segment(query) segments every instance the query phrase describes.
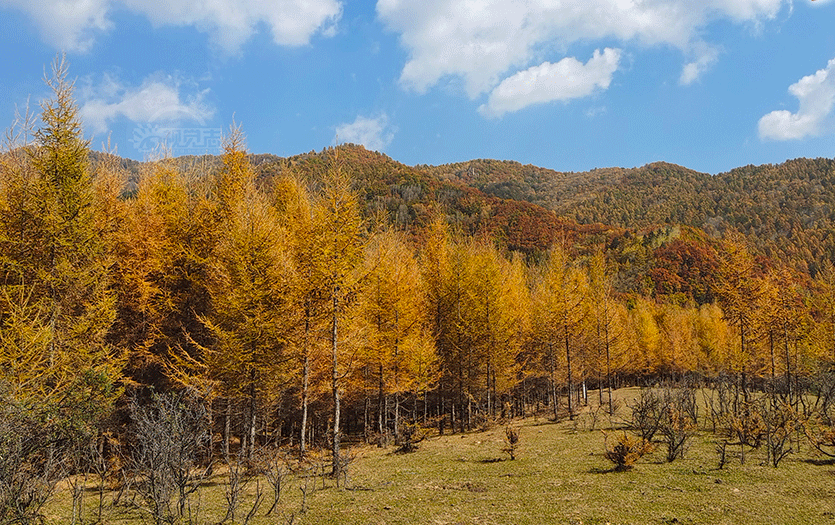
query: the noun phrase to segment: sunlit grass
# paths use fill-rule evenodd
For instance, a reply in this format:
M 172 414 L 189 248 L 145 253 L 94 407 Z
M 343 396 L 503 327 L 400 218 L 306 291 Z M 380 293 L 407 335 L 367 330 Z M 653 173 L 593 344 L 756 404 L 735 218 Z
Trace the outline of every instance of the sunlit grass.
M 305 479 L 292 476 L 285 487 L 278 513 L 265 518 L 266 504 L 251 523 L 260 524 L 287 523 L 294 514 L 296 523 L 321 524 L 510 524 L 581 523 L 586 524 L 703 523 L 788 524 L 835 522 L 835 466 L 816 458 L 803 440 L 792 444 L 796 451 L 775 468 L 765 464 L 765 450 L 746 451 L 746 464 L 740 465 L 737 448 L 728 447 L 729 460 L 724 469 L 717 469 L 716 436 L 706 431 L 700 432 L 683 460 L 666 463 L 662 449 L 638 462 L 630 472 L 612 472 L 613 465 L 604 458 L 604 436 L 599 427 L 619 426 L 620 418 L 601 417 L 593 431 L 588 411 L 573 421 L 554 423 L 542 417 L 519 422 L 520 440 L 519 458 L 512 462 L 504 451 L 505 429 L 500 425 L 485 431 L 433 437 L 421 443 L 418 451 L 407 455 L 371 446 L 354 447 L 347 488 L 337 488 L 332 479 L 307 479 L 307 512 L 299 512 Z M 221 469 L 202 492 L 202 508 L 199 523 L 217 523 L 224 515 L 224 473 Z M 64 490 L 48 509 L 48 523 L 68 523 L 71 502 Z M 139 524 L 144 522 L 136 512 L 121 508 L 109 512 L 107 523 Z M 242 517 L 252 503 L 253 483 L 237 516 Z M 86 493 L 86 503 L 92 505 L 94 492 Z M 619 395 L 631 395 L 633 391 L 620 391 Z

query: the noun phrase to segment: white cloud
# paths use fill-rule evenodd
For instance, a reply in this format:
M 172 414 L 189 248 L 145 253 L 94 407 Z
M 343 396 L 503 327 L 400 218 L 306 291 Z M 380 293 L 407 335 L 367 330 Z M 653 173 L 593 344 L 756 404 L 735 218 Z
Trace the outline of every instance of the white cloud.
M 113 8 L 121 6 L 145 17 L 157 26 L 193 26 L 210 35 L 214 43 L 227 53 L 235 53 L 257 31 L 260 24 L 264 24 L 271 32 L 274 42 L 279 45 L 297 46 L 308 44 L 312 36 L 318 33 L 331 37 L 333 27 L 343 12 L 340 0 L 168 0 L 164 2 L 150 2 L 144 0 L 0 0 L 0 7 L 9 7 L 23 10 L 34 20 L 46 41 L 62 49 L 73 51 L 86 51 L 92 46 L 96 33 L 113 29 L 107 13 Z
M 785 140 L 801 139 L 810 136 L 821 135 L 829 130 L 835 113 L 835 57 L 828 62 L 826 68 L 804 77 L 788 88 L 789 92 L 799 100 L 799 107 L 796 113 L 785 110 L 772 111 L 761 118 L 758 125 L 760 139 Z
M 194 123 L 203 124 L 214 115 L 214 110 L 204 99 L 207 91 L 194 90 L 194 86 L 175 77 L 156 75 L 145 79 L 139 87 L 126 86 L 116 78 L 105 76 L 104 81 L 97 86 L 87 85 L 81 89 L 81 116 L 88 131 L 94 133 L 106 132 L 111 122 L 119 118 L 125 118 L 136 123 L 151 124 Z M 190 94 L 183 94 L 188 87 L 192 88 Z
M 679 49 L 687 56 L 697 56 L 682 75 L 682 81 L 694 81 L 715 58 L 699 52 L 711 46 L 702 41 L 700 35 L 709 23 L 718 20 L 756 24 L 776 16 L 786 0 L 482 0 L 377 0 L 377 13 L 388 29 L 397 33 L 410 56 L 401 73 L 400 82 L 408 89 L 423 93 L 447 76 L 461 78 L 468 95 L 473 98 L 491 90 L 504 77 L 538 62 L 544 54 L 565 48 L 574 43 L 601 40 L 639 43 L 643 45 L 668 45 Z
M 697 54 L 697 58 L 684 66 L 679 79 L 680 85 L 689 85 L 697 80 L 718 60 L 719 52 L 715 47 L 703 45 Z
M 107 16 L 109 0 L 0 0 L 0 7 L 10 8 L 23 10 L 33 19 L 39 30 L 43 39 L 60 49 L 68 51 L 87 51 L 94 42 L 95 35 L 111 29 L 112 25 Z
M 390 144 L 394 137 L 395 129 L 390 126 L 388 116 L 383 114 L 375 118 L 359 116 L 351 123 L 344 123 L 336 126 L 336 131 L 335 140 L 339 143 L 349 143 L 360 144 L 371 150 L 382 151 Z
M 554 64 L 547 62 L 517 73 L 505 79 L 490 93 L 487 103 L 478 109 L 485 116 L 500 116 L 508 112 L 513 112 L 534 104 L 556 101 L 565 101 L 590 95 L 597 89 L 607 89 L 618 66 L 621 55 L 620 49 L 606 48 L 602 53 L 597 49 L 590 60 L 585 65 L 572 57 L 565 58 Z

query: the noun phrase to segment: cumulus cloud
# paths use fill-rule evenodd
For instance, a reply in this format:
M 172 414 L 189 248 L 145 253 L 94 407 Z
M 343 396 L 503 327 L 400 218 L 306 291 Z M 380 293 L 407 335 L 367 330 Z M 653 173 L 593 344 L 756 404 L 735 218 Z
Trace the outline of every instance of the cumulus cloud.
M 614 73 L 618 68 L 621 53 L 619 49 L 606 48 L 602 53 L 597 49 L 590 60 L 584 64 L 572 57 L 567 57 L 554 64 L 547 62 L 517 73 L 503 80 L 489 95 L 488 102 L 480 107 L 479 111 L 486 116 L 500 116 L 508 112 L 513 112 L 534 104 L 556 101 L 565 101 L 590 95 L 597 89 L 607 89 Z
M 698 52 L 711 46 L 699 37 L 709 23 L 718 20 L 756 24 L 775 17 L 787 0 L 705 0 L 701 1 L 661 0 L 644 1 L 622 0 L 456 0 L 377 0 L 377 14 L 388 29 L 399 34 L 401 44 L 409 53 L 409 58 L 401 73 L 400 82 L 408 89 L 423 93 L 447 76 L 462 78 L 467 94 L 473 98 L 491 90 L 504 77 L 526 68 L 544 53 L 565 48 L 573 43 L 599 40 L 633 42 L 648 46 L 667 45 L 680 49 L 686 56 L 697 56 L 686 66 L 681 78 L 684 83 L 693 82 L 716 58 Z
M 826 68 L 819 70 L 815 73 L 804 77 L 787 89 L 799 102 L 799 107 L 796 113 L 785 110 L 779 110 L 766 114 L 759 120 L 758 127 L 760 139 L 783 140 L 801 139 L 810 136 L 820 135 L 830 129 L 835 115 L 835 59 L 831 59 L 828 63 Z
M 109 0 L 44 0 L 40 1 L 22 0 L 0 0 L 0 7 L 18 9 L 24 11 L 32 18 L 39 30 L 43 39 L 60 49 L 70 51 L 86 51 L 92 46 L 96 35 L 111 29 L 112 25 L 107 16 Z
M 395 130 L 390 126 L 388 116 L 383 114 L 375 118 L 359 116 L 351 123 L 344 123 L 336 126 L 336 130 L 335 141 L 342 143 L 349 143 L 360 144 L 371 150 L 382 151 L 390 144 L 394 137 Z
M 261 23 L 269 29 L 276 44 L 292 46 L 306 45 L 316 33 L 330 35 L 342 12 L 342 3 L 338 0 L 170 0 L 164 2 L 150 2 L 144 0 L 0 0 L 0 7 L 9 7 L 23 10 L 34 20 L 46 41 L 62 49 L 73 51 L 86 51 L 93 45 L 95 34 L 110 30 L 113 26 L 108 17 L 109 11 L 116 7 L 122 7 L 147 18 L 156 26 L 192 26 L 210 34 L 214 42 L 226 53 L 235 53 L 258 29 Z
M 121 118 L 125 118 L 136 123 L 153 124 L 194 123 L 202 125 L 215 114 L 214 108 L 205 102 L 206 91 L 197 91 L 192 84 L 171 76 L 155 75 L 146 79 L 138 86 L 128 86 L 112 76 L 105 76 L 104 81 L 94 87 L 91 83 L 82 87 L 80 113 L 88 131 L 94 133 L 104 133 L 112 121 Z

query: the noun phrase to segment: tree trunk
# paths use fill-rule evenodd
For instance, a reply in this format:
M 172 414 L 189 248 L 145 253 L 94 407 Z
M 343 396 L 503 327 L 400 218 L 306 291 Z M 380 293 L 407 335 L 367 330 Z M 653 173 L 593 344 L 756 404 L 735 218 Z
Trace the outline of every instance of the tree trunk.
M 332 475 L 336 479 L 338 484 L 342 471 L 342 465 L 340 453 L 340 414 L 341 395 L 339 390 L 338 349 L 338 318 L 339 296 L 339 287 L 334 288 L 333 299 L 332 327 L 331 336 L 332 364 L 332 385 L 333 411 L 332 440 Z
M 310 360 L 309 335 L 310 333 L 310 305 L 305 305 L 305 322 L 303 340 L 303 361 L 302 394 L 302 410 L 300 430 L 300 441 L 299 452 L 300 458 L 304 458 L 306 453 L 307 437 L 308 414 L 309 394 Z
M 224 431 L 223 436 L 222 451 L 224 459 L 228 462 L 229 456 L 231 425 L 231 416 L 232 404 L 231 400 L 228 396 L 226 399 L 226 407 L 224 417 Z
M 564 325 L 564 331 L 565 349 L 567 361 L 567 377 L 568 399 L 568 408 L 570 420 L 574 420 L 574 408 L 572 395 L 573 391 L 573 384 L 571 360 L 570 345 L 568 325 Z
M 255 371 L 254 368 L 251 372 L 250 393 L 250 413 L 248 433 L 249 445 L 246 451 L 245 457 L 250 460 L 253 456 L 256 438 L 257 408 L 257 402 L 255 382 Z
M 303 366 L 302 391 L 302 411 L 300 429 L 300 457 L 304 457 L 306 453 L 308 417 L 309 391 L 309 378 L 310 368 L 309 357 L 306 349 L 305 351 Z
M 610 344 L 608 334 L 608 329 L 604 330 L 605 336 L 606 365 L 607 386 L 608 390 L 608 403 L 609 415 L 613 416 L 612 385 L 611 365 L 610 356 Z

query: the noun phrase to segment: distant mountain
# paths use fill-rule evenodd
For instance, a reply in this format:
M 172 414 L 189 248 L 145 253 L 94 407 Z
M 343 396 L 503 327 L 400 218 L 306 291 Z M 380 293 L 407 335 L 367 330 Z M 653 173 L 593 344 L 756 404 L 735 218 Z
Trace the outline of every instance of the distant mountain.
M 746 166 L 716 175 L 705 174 L 672 164 L 660 162 L 633 169 L 611 168 L 579 173 L 563 173 L 513 162 L 484 160 L 424 168 L 441 179 L 471 185 L 490 195 L 529 201 L 555 211 L 558 215 L 582 224 L 600 223 L 626 228 L 645 228 L 662 225 L 685 225 L 701 229 L 716 238 L 729 229 L 741 231 L 765 256 L 787 258 L 799 269 L 813 272 L 823 259 L 835 260 L 835 160 L 800 158 L 776 165 Z
M 743 233 L 762 256 L 789 262 L 797 270 L 814 274 L 823 259 L 835 260 L 835 159 L 794 159 L 778 165 L 746 166 L 713 176 L 661 161 L 637 168 L 607 168 L 581 172 L 561 172 L 516 162 L 484 159 L 438 166 L 407 166 L 384 155 L 353 144 L 284 158 L 268 154 L 250 156 L 263 185 L 269 186 L 274 177 L 291 172 L 315 185 L 334 166 L 351 176 L 365 200 L 367 216 L 386 215 L 390 221 L 420 237 L 422 229 L 439 213 L 464 234 L 491 234 L 510 248 L 536 257 L 556 241 L 568 241 L 581 251 L 600 245 L 610 247 L 645 242 L 647 249 L 658 249 L 661 244 L 679 240 L 679 225 L 688 227 L 687 242 L 704 243 L 721 237 L 729 228 Z M 173 159 L 182 170 L 209 173 L 219 168 L 219 156 L 199 156 Z M 118 157 L 117 162 L 134 183 L 146 164 Z M 94 164 L 108 160 L 107 154 L 92 153 Z

